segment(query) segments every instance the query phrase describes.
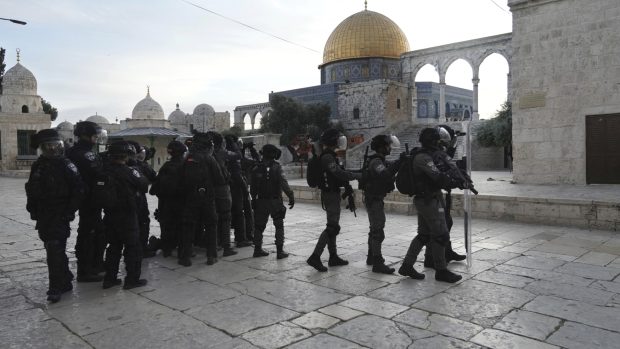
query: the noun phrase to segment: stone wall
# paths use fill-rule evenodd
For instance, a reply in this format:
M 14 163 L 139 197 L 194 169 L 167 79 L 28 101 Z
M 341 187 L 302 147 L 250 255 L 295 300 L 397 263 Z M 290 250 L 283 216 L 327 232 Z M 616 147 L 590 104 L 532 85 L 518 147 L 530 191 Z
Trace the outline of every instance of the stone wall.
M 17 157 L 18 153 L 17 138 L 17 130 L 33 130 L 38 131 L 52 127 L 51 124 L 50 116 L 42 113 L 32 114 L 21 114 L 0 113 L 0 145 L 1 151 L 0 169 L 4 171 L 9 170 L 14 170 L 18 169 Z
M 511 67 L 513 98 L 513 136 L 514 180 L 523 183 L 551 183 L 586 184 L 586 145 L 585 123 L 586 115 L 620 113 L 620 2 L 616 0 L 599 0 L 595 1 L 563 0 L 538 1 L 533 0 L 509 0 L 513 14 L 512 57 Z
M 361 135 L 367 140 L 387 126 L 403 122 L 408 122 L 411 107 L 408 97 L 408 88 L 406 84 L 388 80 L 374 80 L 367 82 L 354 83 L 341 85 L 338 94 L 338 103 L 339 119 L 342 123 L 348 136 Z
M 576 200 L 531 198 L 494 195 L 476 195 L 471 197 L 472 203 L 472 216 L 474 221 L 479 218 L 561 226 L 620 231 L 620 207 L 617 203 L 575 199 Z M 411 198 L 397 192 L 392 192 L 386 195 L 384 207 L 386 212 L 410 215 L 416 215 L 416 210 Z M 296 201 L 302 202 L 320 204 L 320 191 L 306 186 L 292 185 Z M 453 200 L 452 213 L 456 220 L 463 216 L 463 194 L 456 192 L 452 194 Z M 357 207 L 363 209 L 362 194 L 359 190 L 355 190 Z M 346 201 L 342 201 L 343 210 Z

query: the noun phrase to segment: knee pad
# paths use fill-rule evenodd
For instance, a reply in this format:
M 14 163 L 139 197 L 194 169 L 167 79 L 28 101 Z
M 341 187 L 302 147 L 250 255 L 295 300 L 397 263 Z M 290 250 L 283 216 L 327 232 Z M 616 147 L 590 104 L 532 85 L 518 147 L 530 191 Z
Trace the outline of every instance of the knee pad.
M 340 226 L 338 225 L 332 225 L 328 224 L 326 228 L 326 233 L 327 231 L 328 236 L 333 237 L 337 236 L 339 234 L 340 230 Z
M 382 229 L 380 230 L 379 229 L 371 231 L 371 239 L 375 241 L 381 242 L 384 241 L 385 237 L 384 230 Z

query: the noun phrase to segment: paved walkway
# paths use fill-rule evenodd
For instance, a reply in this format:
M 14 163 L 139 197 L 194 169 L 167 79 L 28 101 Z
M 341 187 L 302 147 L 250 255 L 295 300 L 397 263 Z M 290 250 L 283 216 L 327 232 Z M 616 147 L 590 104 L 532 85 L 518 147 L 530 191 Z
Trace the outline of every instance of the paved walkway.
M 620 237 L 619 233 L 479 220 L 474 221 L 474 262 L 471 271 L 462 263 L 452 263 L 450 268 L 463 274 L 464 280 L 455 285 L 434 282 L 432 270 L 423 270 L 428 278 L 423 281 L 372 273 L 365 264 L 368 221 L 362 210 L 355 219 L 350 212 L 343 212 L 342 231 L 339 237 L 340 253 L 352 262 L 349 266 L 333 268 L 327 273 L 319 273 L 304 264 L 323 225 L 323 213 L 318 205 L 300 204 L 287 213 L 285 224 L 289 259 L 277 261 L 274 254 L 260 259 L 251 258 L 251 248 L 240 249 L 239 255 L 221 259 L 215 266 L 206 266 L 203 249 L 190 268 L 179 267 L 174 258 L 165 259 L 159 256 L 143 261 L 143 274 L 150 281 L 147 287 L 126 291 L 116 288 L 103 291 L 99 284 L 79 284 L 57 304 L 48 305 L 45 300 L 47 273 L 42 246 L 24 209 L 23 179 L 0 178 L 0 348 L 232 348 L 362 348 L 620 348 Z M 415 216 L 388 215 L 384 252 L 387 261 L 398 267 L 415 230 Z M 454 244 L 462 250 L 461 225 L 458 221 L 454 228 Z M 268 227 L 265 242 L 273 242 L 273 227 Z M 75 270 L 74 252 L 70 250 L 71 268 Z M 69 245 L 74 246 L 75 228 Z

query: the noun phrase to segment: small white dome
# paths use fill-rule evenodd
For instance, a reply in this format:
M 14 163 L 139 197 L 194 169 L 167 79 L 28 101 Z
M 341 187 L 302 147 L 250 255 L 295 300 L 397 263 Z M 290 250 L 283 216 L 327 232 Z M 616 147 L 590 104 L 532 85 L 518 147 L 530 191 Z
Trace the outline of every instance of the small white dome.
M 95 114 L 87 118 L 86 121 L 88 121 L 96 123 L 99 125 L 104 124 L 110 124 L 110 122 L 104 117 L 100 115 Z
M 132 112 L 132 119 L 156 119 L 165 120 L 164 110 L 158 102 L 151 98 L 150 94 L 151 93 L 147 91 L 146 97 L 137 103 Z
M 57 125 L 56 129 L 59 130 L 63 130 L 72 131 L 74 127 L 74 126 L 71 122 L 67 121 L 64 121 Z
M 208 104 L 203 103 L 195 107 L 193 114 L 195 117 L 198 116 L 211 116 L 215 115 L 215 111 L 214 111 L 213 107 Z
M 37 95 L 37 81 L 32 72 L 23 66 L 19 62 L 4 74 L 2 84 L 3 89 L 2 93 L 6 95 Z
M 186 118 L 186 114 L 182 111 L 179 109 L 179 105 L 177 102 L 176 106 L 176 110 L 175 110 L 169 115 L 168 120 L 169 120 L 171 124 L 185 124 Z

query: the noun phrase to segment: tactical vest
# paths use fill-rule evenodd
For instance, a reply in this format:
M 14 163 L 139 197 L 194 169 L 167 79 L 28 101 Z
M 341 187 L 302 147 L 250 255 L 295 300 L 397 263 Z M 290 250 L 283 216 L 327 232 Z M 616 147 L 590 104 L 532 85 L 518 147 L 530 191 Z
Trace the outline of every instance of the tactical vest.
M 370 167 L 370 163 L 375 159 L 380 159 L 384 166 L 386 166 L 385 158 L 378 154 L 373 154 L 375 155 L 370 156 L 367 161 L 368 163 L 367 168 L 363 171 L 367 172 L 366 177 L 366 183 L 364 193 L 368 196 L 377 196 L 384 197 L 388 193 L 395 189 L 394 184 L 394 179 L 393 177 L 388 180 L 378 177 L 377 174 L 373 173 Z
M 257 185 L 256 191 L 258 199 L 272 199 L 281 198 L 282 192 L 281 185 L 280 164 L 274 161 L 270 161 L 268 162 L 260 162 L 254 169 L 252 174 L 253 178 L 252 183 Z
M 329 172 L 326 168 L 322 168 L 324 179 L 325 177 L 324 185 L 321 189 L 329 191 L 339 191 L 340 188 L 346 186 L 347 182 L 337 178 Z M 334 160 L 338 166 L 343 167 L 338 163 L 338 159 L 335 152 L 331 150 L 325 149 L 320 156 L 321 163 L 323 166 L 322 158 L 326 155 L 332 155 Z

